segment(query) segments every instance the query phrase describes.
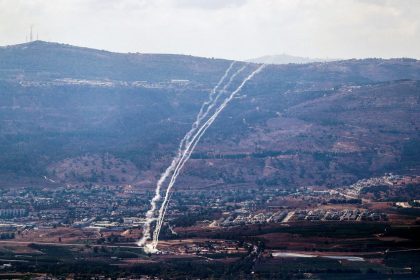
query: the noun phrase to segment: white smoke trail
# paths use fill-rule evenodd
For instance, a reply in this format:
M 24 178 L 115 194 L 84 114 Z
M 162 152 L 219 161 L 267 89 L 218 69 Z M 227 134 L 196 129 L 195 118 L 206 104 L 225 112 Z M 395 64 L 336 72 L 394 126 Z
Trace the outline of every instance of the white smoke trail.
M 190 144 L 187 151 L 186 149 L 184 160 L 180 163 L 180 165 L 173 174 L 170 182 L 168 186 L 164 202 L 162 204 L 161 208 L 159 212 L 160 214 L 158 219 L 158 223 L 153 236 L 154 240 L 152 244 L 152 248 L 156 248 L 158 242 L 158 238 L 163 221 L 163 218 L 166 213 L 167 206 L 169 201 L 168 197 L 170 190 L 175 182 L 179 172 L 182 168 L 191 155 L 192 152 L 195 148 L 198 142 L 202 136 L 208 128 L 214 121 L 220 113 L 237 93 L 241 90 L 245 83 L 264 68 L 264 64 L 260 68 L 255 71 L 248 77 L 244 81 L 237 90 L 234 91 L 229 98 L 226 99 L 221 105 L 213 116 L 201 127 L 199 132 L 195 136 L 191 142 L 192 144 L 192 149 Z
M 231 76 L 229 80 L 225 85 L 222 90 L 219 91 L 219 88 L 227 77 L 232 68 L 236 61 L 233 61 L 229 67 L 226 71 L 224 75 L 218 83 L 213 89 L 210 93 L 209 100 L 203 103 L 197 116 L 195 121 L 192 125 L 192 128 L 187 133 L 181 141 L 178 151 L 178 155 L 182 155 L 186 149 L 181 149 L 184 145 L 188 145 L 190 137 L 193 135 L 203 119 L 206 118 L 211 109 L 215 106 L 220 96 L 227 88 L 232 82 L 234 77 L 235 77 L 246 68 L 244 66 L 238 70 Z M 215 98 L 213 96 L 217 91 L 218 93 Z M 207 106 L 206 112 L 203 110 Z
M 246 65 L 240 68 L 232 75 L 231 76 L 229 80 L 219 92 L 213 100 L 212 98 L 212 103 L 208 105 L 208 106 L 205 113 L 204 114 L 200 119 L 200 122 L 206 117 L 212 108 L 216 105 L 219 98 L 227 89 L 231 84 L 236 76 L 240 74 L 246 67 Z M 195 127 L 196 128 L 198 127 L 198 123 Z
M 243 66 L 233 74 L 223 88 L 217 95 L 207 109 L 200 119 L 197 117 L 198 121 L 194 124 L 192 129 L 187 133 L 189 134 L 188 138 L 183 137 L 185 138 L 182 140 L 186 139 L 186 147 L 183 151 L 183 153 L 176 166 L 172 174 L 170 182 L 168 186 L 172 186 L 174 183 L 174 181 L 178 175 L 179 169 L 183 167 L 185 161 L 189 159 L 185 156 L 187 153 L 188 149 L 190 149 L 192 143 L 196 138 L 197 134 L 201 132 L 195 133 L 192 141 L 188 139 L 192 137 L 190 132 L 195 132 L 200 122 L 207 116 L 210 111 L 216 104 L 219 98 L 223 93 L 230 85 L 233 81 L 235 77 L 241 73 L 247 66 Z M 163 218 L 157 220 L 157 224 L 153 235 L 154 237 L 159 235 L 163 220 Z M 159 217 L 163 217 L 166 211 L 166 206 L 164 210 L 161 206 L 159 213 Z M 195 124 L 195 129 L 193 128 Z
M 209 101 L 207 101 L 203 104 L 197 117 L 190 130 L 184 137 L 181 141 L 178 149 L 177 154 L 172 161 L 170 165 L 161 176 L 157 183 L 154 196 L 151 201 L 151 208 L 147 211 L 145 224 L 143 230 L 143 237 L 136 243 L 140 246 L 145 245 L 146 241 L 150 239 L 150 231 L 151 223 L 155 220 L 154 215 L 157 207 L 157 203 L 161 198 L 160 191 L 164 182 L 165 182 L 167 178 L 172 172 L 176 166 L 183 153 L 183 148 L 185 144 L 191 136 L 195 131 L 199 124 L 202 120 L 208 114 L 209 108 L 203 113 L 205 107 L 213 102 L 213 98 L 214 94 L 218 91 L 218 89 L 225 80 L 236 62 L 233 61 L 220 79 L 216 86 L 211 90 L 209 97 Z
M 222 85 L 224 81 L 227 77 L 233 67 L 236 63 L 236 61 L 233 61 L 223 75 L 217 84 L 212 90 L 210 93 L 209 98 L 209 100 L 203 103 L 197 116 L 195 121 L 192 126 L 195 127 L 197 127 L 199 123 L 199 121 L 203 119 L 206 115 L 204 112 L 205 105 L 206 106 L 212 103 L 213 103 L 213 97 L 216 92 L 217 92 L 218 88 Z M 210 110 L 208 109 L 205 111 L 207 112 Z
M 257 74 L 262 71 L 265 65 L 261 65 L 247 77 L 243 81 L 237 89 L 230 94 L 217 109 L 213 115 L 202 125 L 189 144 L 186 149 L 183 157 L 178 165 L 178 168 L 174 172 L 172 176 L 169 184 L 166 190 L 165 197 L 160 209 L 159 214 L 157 225 L 154 232 L 153 239 L 151 246 L 152 250 L 156 250 L 159 239 L 160 230 L 162 225 L 163 218 L 166 213 L 166 209 L 169 201 L 169 195 L 174 184 L 178 176 L 180 171 L 185 164 L 187 162 L 199 141 L 206 131 L 216 119 L 223 110 L 236 94 L 240 92 L 245 84 Z

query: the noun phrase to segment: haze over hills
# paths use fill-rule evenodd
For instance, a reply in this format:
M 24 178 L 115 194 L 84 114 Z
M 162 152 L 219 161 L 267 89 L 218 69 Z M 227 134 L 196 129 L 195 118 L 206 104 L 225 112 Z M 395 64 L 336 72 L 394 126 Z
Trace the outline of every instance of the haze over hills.
M 36 41 L 31 43 L 0 48 L 0 165 L 1 185 L 5 186 L 44 182 L 42 178 L 46 175 L 58 182 L 71 182 L 128 183 L 144 187 L 152 187 L 156 177 L 171 159 L 181 138 L 188 129 L 208 93 L 231 62 L 227 60 L 165 54 L 123 54 L 59 44 Z M 198 145 L 178 182 L 178 186 L 202 187 L 217 183 L 285 187 L 311 185 L 341 186 L 369 176 L 392 172 L 411 174 L 419 172 L 420 62 L 413 59 L 365 59 L 306 64 L 270 65 L 246 85 L 240 96 L 231 103 Z
M 250 62 L 256 63 L 275 64 L 288 64 L 292 63 L 297 64 L 301 64 L 319 62 L 327 62 L 336 61 L 340 59 L 318 58 L 313 58 L 296 56 L 285 54 L 281 54 L 279 55 L 269 55 L 247 60 Z

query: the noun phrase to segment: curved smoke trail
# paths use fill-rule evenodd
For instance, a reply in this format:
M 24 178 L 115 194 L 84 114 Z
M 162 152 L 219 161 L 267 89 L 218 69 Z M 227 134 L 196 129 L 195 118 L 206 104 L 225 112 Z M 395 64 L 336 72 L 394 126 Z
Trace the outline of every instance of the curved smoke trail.
M 183 148 L 186 141 L 188 141 L 191 136 L 195 131 L 202 120 L 202 119 L 206 117 L 210 109 L 213 102 L 213 97 L 225 80 L 236 62 L 233 61 L 220 79 L 216 86 L 212 90 L 209 96 L 209 100 L 204 103 L 201 107 L 196 119 L 192 126 L 190 130 L 184 137 L 181 141 L 178 149 L 177 154 L 172 161 L 170 165 L 161 176 L 157 183 L 154 196 L 151 201 L 151 208 L 147 211 L 145 219 L 146 219 L 145 224 L 143 230 L 143 237 L 139 240 L 137 244 L 141 246 L 145 245 L 146 241 L 151 238 L 150 234 L 151 224 L 155 219 L 154 214 L 157 208 L 157 203 L 161 198 L 160 191 L 164 182 L 165 182 L 167 178 L 172 172 L 176 166 L 184 152 Z M 204 110 L 208 104 L 209 106 L 205 113 Z
M 184 154 L 177 166 L 177 168 L 172 175 L 171 180 L 167 188 L 164 200 L 159 211 L 158 222 L 154 232 L 153 240 L 151 247 L 155 251 L 159 240 L 159 236 L 163 220 L 169 200 L 169 196 L 172 188 L 178 176 L 180 171 L 190 157 L 192 153 L 199 141 L 206 131 L 216 119 L 223 110 L 233 98 L 236 94 L 240 92 L 245 84 L 257 74 L 266 66 L 262 65 L 245 78 L 238 88 L 230 94 L 230 96 L 225 99 L 217 109 L 213 115 L 202 125 L 189 144 L 185 150 Z
M 193 138 L 190 142 L 189 137 L 190 139 L 191 135 L 187 138 L 186 143 L 186 147 L 183 151 L 183 153 L 176 166 L 173 172 L 168 188 L 172 188 L 172 186 L 175 182 L 177 176 L 178 176 L 180 168 L 182 168 L 184 164 L 190 157 L 186 158 L 188 151 L 196 138 L 200 134 L 201 128 L 198 132 L 194 134 Z M 234 73 L 230 78 L 223 88 L 217 95 L 213 102 L 208 107 L 206 111 L 198 124 L 194 127 L 197 128 L 201 121 L 203 119 L 207 116 L 210 111 L 216 104 L 219 98 L 223 93 L 230 85 L 233 81 L 235 77 L 241 73 L 247 66 L 243 66 Z M 153 239 L 160 234 L 160 230 L 163 222 L 163 218 L 162 218 L 165 214 L 166 210 L 166 206 L 160 208 L 159 213 L 159 217 L 157 220 L 158 223 L 156 227 L 153 235 Z M 189 134 L 194 130 L 192 129 L 187 133 Z M 191 148 L 194 149 L 195 145 Z

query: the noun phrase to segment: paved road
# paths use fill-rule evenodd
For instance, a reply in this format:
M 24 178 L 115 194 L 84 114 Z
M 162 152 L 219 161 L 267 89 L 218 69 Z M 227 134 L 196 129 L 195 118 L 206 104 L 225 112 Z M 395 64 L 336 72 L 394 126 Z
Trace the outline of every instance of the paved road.
M 17 245 L 28 245 L 32 244 L 41 245 L 45 245 L 63 247 L 72 247 L 76 246 L 83 247 L 87 245 L 87 244 L 73 243 L 64 243 L 42 242 L 32 242 L 22 241 L 2 240 L 1 239 L 0 244 Z M 119 245 L 97 244 L 88 244 L 88 245 L 92 247 L 98 247 L 119 248 L 124 248 L 139 249 L 142 248 L 138 246 L 126 245 Z M 420 248 L 413 248 L 411 249 L 405 249 L 389 251 L 386 251 L 386 253 L 406 252 L 413 251 L 420 251 Z M 377 252 L 368 252 L 371 253 L 384 253 L 383 251 L 379 251 Z
M 123 248 L 140 249 L 141 247 L 133 245 L 119 245 L 99 244 L 91 244 L 71 243 L 63 243 L 43 242 L 37 242 L 17 241 L 8 240 L 6 241 L 2 240 L 1 242 L 0 240 L 0 244 L 17 245 L 28 245 L 32 244 L 41 245 L 58 246 L 63 247 L 72 247 L 77 246 L 82 247 L 88 245 L 92 247 L 99 247 L 118 248 Z

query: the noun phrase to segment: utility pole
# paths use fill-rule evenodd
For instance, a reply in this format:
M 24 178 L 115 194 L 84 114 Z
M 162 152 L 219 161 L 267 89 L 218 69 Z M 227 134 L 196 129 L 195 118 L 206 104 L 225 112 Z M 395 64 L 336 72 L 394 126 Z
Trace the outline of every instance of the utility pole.
M 32 42 L 33 40 L 33 25 L 31 25 L 30 28 L 30 38 L 29 42 Z

